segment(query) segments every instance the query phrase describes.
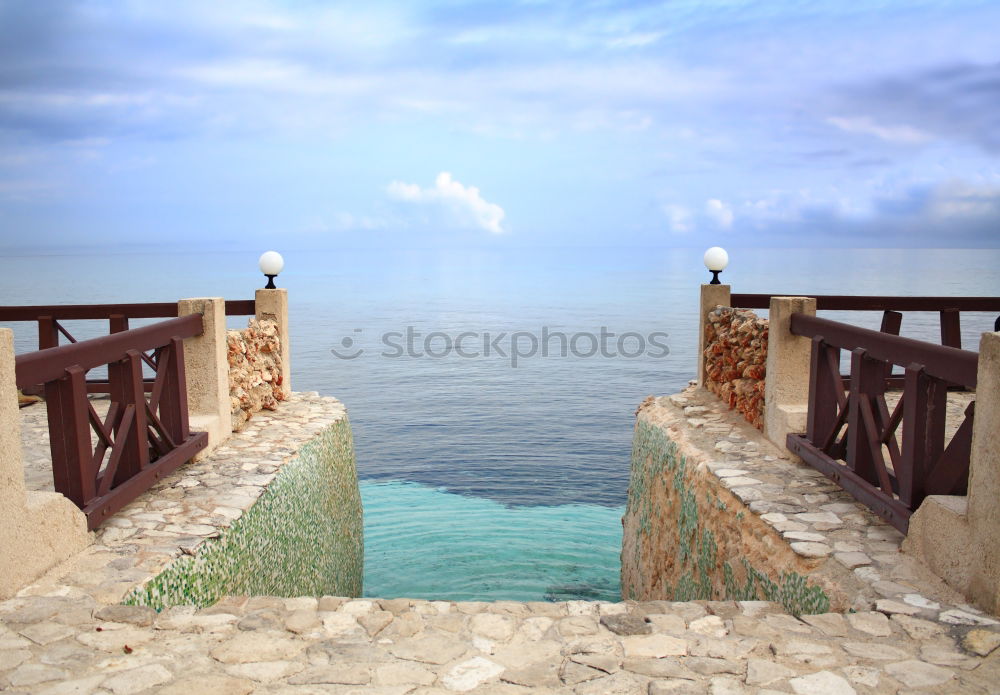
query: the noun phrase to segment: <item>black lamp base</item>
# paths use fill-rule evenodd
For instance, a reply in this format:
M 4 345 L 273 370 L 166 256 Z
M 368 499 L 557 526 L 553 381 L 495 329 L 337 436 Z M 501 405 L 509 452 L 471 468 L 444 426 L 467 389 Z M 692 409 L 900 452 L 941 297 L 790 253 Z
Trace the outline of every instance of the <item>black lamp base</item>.
M 709 284 L 716 285 L 721 284 L 719 278 L 719 274 L 721 271 L 716 270 L 712 270 L 713 277 Z
M 264 274 L 268 278 L 268 282 L 264 289 L 278 289 L 274 283 L 274 279 L 277 275 L 269 274 Z

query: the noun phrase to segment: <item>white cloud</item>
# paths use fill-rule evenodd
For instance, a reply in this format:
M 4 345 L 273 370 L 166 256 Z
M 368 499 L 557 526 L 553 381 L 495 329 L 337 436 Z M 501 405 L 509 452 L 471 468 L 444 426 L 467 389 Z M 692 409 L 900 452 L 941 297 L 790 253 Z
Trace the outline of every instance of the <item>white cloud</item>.
M 479 189 L 473 186 L 466 186 L 454 179 L 450 173 L 441 171 L 436 178 L 434 188 L 422 188 L 416 184 L 394 181 L 388 186 L 388 195 L 400 201 L 423 204 L 434 204 L 443 206 L 460 222 L 497 234 L 504 233 L 502 224 L 505 214 L 501 207 L 482 198 Z
M 1000 218 L 1000 189 L 983 186 L 978 186 L 956 181 L 941 185 L 928 199 L 927 210 L 931 216 L 938 219 L 961 218 Z
M 933 139 L 930 134 L 908 125 L 900 125 L 888 126 L 879 124 L 869 117 L 832 117 L 825 119 L 828 123 L 846 132 L 871 135 L 886 141 L 901 144 L 920 144 Z
M 686 208 L 680 205 L 674 204 L 669 204 L 662 207 L 667 216 L 671 231 L 676 233 L 683 234 L 690 232 L 693 228 L 693 220 L 691 212 Z
M 705 209 L 705 214 L 719 226 L 727 229 L 731 227 L 734 220 L 734 214 L 730 206 L 717 199 L 710 199 L 706 202 Z

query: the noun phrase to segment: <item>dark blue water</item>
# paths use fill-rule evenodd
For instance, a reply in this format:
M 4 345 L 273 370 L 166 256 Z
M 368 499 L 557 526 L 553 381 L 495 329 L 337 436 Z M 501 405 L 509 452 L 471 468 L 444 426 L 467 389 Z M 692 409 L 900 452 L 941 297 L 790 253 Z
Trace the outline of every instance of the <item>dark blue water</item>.
M 287 267 L 277 282 L 290 290 L 293 388 L 334 395 L 347 405 L 353 427 L 366 514 L 366 593 L 451 598 L 615 597 L 618 590 L 619 520 L 626 496 L 633 411 L 645 395 L 675 393 L 695 374 L 697 288 L 707 277 L 699 250 L 640 249 L 336 252 L 283 249 Z M 735 291 L 804 294 L 996 295 L 1000 289 L 1000 250 L 746 250 L 730 249 L 731 265 L 722 275 Z M 239 253 L 16 257 L 0 259 L 0 304 L 166 301 L 195 296 L 250 298 L 262 282 L 255 265 L 260 250 Z M 936 314 L 906 314 L 902 333 L 913 337 L 939 339 Z M 979 332 L 992 329 L 995 315 L 963 314 L 963 343 L 976 350 Z M 549 353 L 512 359 L 511 333 L 523 354 L 544 331 L 567 335 L 566 357 L 558 337 L 549 340 Z M 877 329 L 880 315 L 841 312 L 830 317 Z M 19 351 L 34 348 L 35 327 L 15 324 Z M 631 357 L 588 355 L 604 326 L 606 353 L 623 348 Z M 69 322 L 70 330 L 82 338 L 104 328 Z M 638 345 L 656 331 L 667 350 Z M 506 334 L 486 356 L 483 340 Z M 405 354 L 407 328 L 413 333 L 413 355 Z M 458 355 L 453 342 L 465 332 L 461 347 L 468 357 Z

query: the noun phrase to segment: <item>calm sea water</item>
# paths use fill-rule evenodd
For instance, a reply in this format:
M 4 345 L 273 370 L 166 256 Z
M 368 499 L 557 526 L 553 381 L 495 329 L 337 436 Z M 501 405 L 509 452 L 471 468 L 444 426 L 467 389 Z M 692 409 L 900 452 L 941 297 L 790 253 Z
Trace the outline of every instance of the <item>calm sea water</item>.
M 617 598 L 622 511 L 627 489 L 631 430 L 634 408 L 647 394 L 666 394 L 680 390 L 695 373 L 695 316 L 699 284 L 707 278 L 699 251 L 666 249 L 398 251 L 320 251 L 281 249 L 287 262 L 278 284 L 290 289 L 293 388 L 333 395 L 347 404 L 353 427 L 366 516 L 366 590 L 367 595 L 476 599 Z M 0 260 L 0 304 L 32 304 L 167 301 L 196 296 L 250 298 L 261 283 L 256 268 L 257 251 L 191 255 L 169 252 L 134 254 L 9 256 Z M 1000 250 L 742 250 L 734 249 L 723 277 L 736 291 L 802 294 L 996 295 L 1000 289 Z M 925 339 L 939 338 L 935 314 L 906 314 L 902 334 Z M 995 315 L 964 314 L 963 345 L 976 350 L 979 332 L 992 329 Z M 841 312 L 830 317 L 877 329 L 880 315 Z M 34 349 L 35 326 L 14 324 L 19 352 Z M 547 334 L 548 355 L 523 356 L 513 366 L 511 335 L 522 355 Z M 604 328 L 607 354 L 622 348 L 631 357 L 589 355 Z M 104 327 L 68 322 L 77 338 L 98 334 Z M 647 343 L 654 331 L 667 335 L 654 339 L 666 349 Z

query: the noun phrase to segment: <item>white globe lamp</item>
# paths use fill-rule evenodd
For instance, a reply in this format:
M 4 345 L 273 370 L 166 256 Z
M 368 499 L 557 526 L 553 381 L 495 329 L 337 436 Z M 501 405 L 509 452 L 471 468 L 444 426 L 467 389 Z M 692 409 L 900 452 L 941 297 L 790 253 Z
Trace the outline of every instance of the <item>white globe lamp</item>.
M 713 276 L 710 284 L 721 284 L 719 278 L 719 273 L 727 267 L 729 262 L 729 258 L 727 253 L 722 247 L 711 247 L 704 253 L 704 263 L 707 269 L 712 272 Z
M 284 266 L 284 261 L 281 255 L 275 251 L 267 251 L 259 257 L 259 267 L 262 273 L 268 278 L 268 282 L 264 289 L 277 289 L 274 283 L 274 279 L 282 270 Z

